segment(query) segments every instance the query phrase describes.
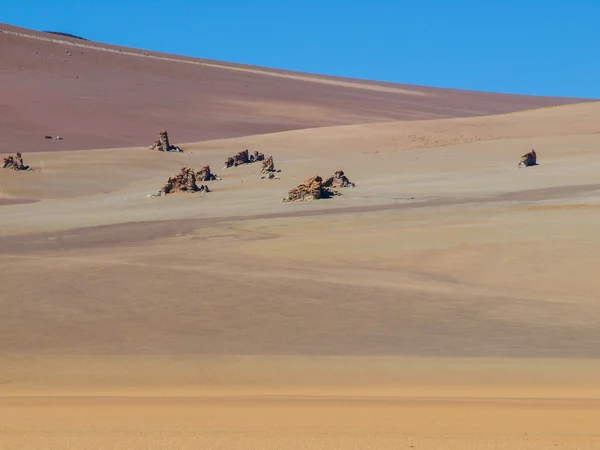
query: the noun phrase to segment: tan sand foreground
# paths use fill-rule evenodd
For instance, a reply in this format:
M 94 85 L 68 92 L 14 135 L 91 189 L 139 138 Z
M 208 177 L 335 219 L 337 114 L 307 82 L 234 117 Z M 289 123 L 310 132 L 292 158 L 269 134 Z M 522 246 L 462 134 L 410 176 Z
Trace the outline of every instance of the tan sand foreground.
M 184 154 L 154 152 L 142 147 L 26 152 L 22 155 L 32 172 L 0 171 L 0 449 L 284 449 L 600 449 L 600 284 L 597 279 L 600 244 L 600 103 L 591 102 L 486 116 L 397 121 L 390 117 L 306 129 L 183 144 Z M 288 191 L 314 174 L 327 177 L 341 168 L 357 187 L 340 189 L 342 196 L 303 203 L 281 203 Z M 208 163 L 221 180 L 207 182 L 212 192 L 149 197 L 184 166 L 198 169 Z M 279 179 L 260 179 L 260 162 L 222 170 L 226 157 L 246 148 L 273 155 Z M 521 156 L 535 148 L 538 166 L 516 168 Z

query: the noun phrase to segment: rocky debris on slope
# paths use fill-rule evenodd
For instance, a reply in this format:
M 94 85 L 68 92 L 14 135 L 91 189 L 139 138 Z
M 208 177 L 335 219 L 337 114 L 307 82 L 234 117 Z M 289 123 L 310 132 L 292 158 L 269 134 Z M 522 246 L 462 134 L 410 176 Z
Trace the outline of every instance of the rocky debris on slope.
M 168 134 L 166 130 L 162 130 L 159 134 L 159 139 L 155 141 L 156 142 L 148 149 L 161 151 L 166 152 L 184 152 L 180 147 L 176 146 L 170 144 Z
M 227 158 L 225 162 L 224 168 L 235 167 L 239 165 L 252 163 L 264 160 L 264 154 L 263 154 L 255 150 L 253 154 L 250 154 L 248 149 L 241 151 L 232 157 Z
M 350 181 L 345 175 L 343 170 L 338 170 L 333 175 L 323 182 L 323 185 L 328 188 L 336 188 L 355 187 L 355 183 Z
M 211 172 L 210 167 L 210 166 L 206 165 L 208 166 L 203 166 L 196 174 L 196 181 L 213 181 L 217 180 L 217 176 Z
M 521 157 L 521 160 L 518 166 L 520 167 L 524 167 L 533 166 L 537 165 L 537 156 L 535 150 L 532 150 L 532 151 L 526 154 Z
M 186 193 L 202 192 L 206 193 L 210 192 L 208 186 L 204 185 L 198 186 L 196 183 L 196 175 L 193 168 L 183 167 L 178 175 L 169 178 L 167 182 L 157 194 L 149 195 L 153 197 L 175 193 L 185 192 Z
M 23 163 L 23 159 L 21 153 L 16 153 L 15 156 L 10 155 L 4 158 L 4 161 L 2 167 L 3 168 L 11 169 L 19 171 L 31 171 L 32 169 L 28 166 Z
M 267 172 L 261 176 L 261 179 L 279 179 L 281 178 L 277 176 L 276 177 L 275 172 Z
M 285 203 L 290 202 L 309 201 L 323 198 L 327 198 L 338 195 L 342 195 L 337 191 L 333 190 L 323 185 L 323 179 L 319 176 L 313 176 L 293 189 L 288 192 L 288 197 L 283 200 Z

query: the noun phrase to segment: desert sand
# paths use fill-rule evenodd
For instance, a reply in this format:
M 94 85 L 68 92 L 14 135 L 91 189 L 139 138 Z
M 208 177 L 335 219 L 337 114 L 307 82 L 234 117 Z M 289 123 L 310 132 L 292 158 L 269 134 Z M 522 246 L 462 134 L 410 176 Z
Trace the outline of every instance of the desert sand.
M 584 99 L 543 97 L 482 93 L 329 77 L 170 55 L 107 45 L 0 24 L 0 113 L 2 117 L 0 124 L 0 152 L 14 151 L 17 147 L 24 152 L 86 149 L 151 145 L 159 128 L 167 128 L 177 143 L 244 136 L 296 129 L 398 120 L 467 117 L 511 112 L 526 109 L 580 102 Z M 62 141 L 44 140 L 45 135 L 64 137 Z
M 438 115 L 416 96 L 414 101 L 426 109 L 411 109 L 402 93 L 384 114 L 369 116 L 328 81 L 311 85 L 337 95 L 348 121 L 325 114 L 327 121 L 287 99 L 281 103 L 285 124 L 274 125 L 267 114 L 255 116 L 262 125 L 205 141 L 202 130 L 246 114 L 223 106 L 222 118 L 190 117 L 198 134 L 181 122 L 181 154 L 154 152 L 144 147 L 110 148 L 149 135 L 145 146 L 154 141 L 161 125 L 151 121 L 148 130 L 129 128 L 130 136 L 104 131 L 107 141 L 90 139 L 104 124 L 69 124 L 82 130 L 80 148 L 41 148 L 23 153 L 33 172 L 0 171 L 0 449 L 82 448 L 147 449 L 182 448 L 249 448 L 596 449 L 600 447 L 600 286 L 595 280 L 600 242 L 596 228 L 600 204 L 600 102 L 561 104 L 561 99 L 487 97 L 465 92 L 447 93 L 473 102 L 474 110 Z M 341 168 L 357 187 L 342 189 L 339 197 L 303 203 L 281 203 L 288 191 L 312 175 L 329 176 Z M 179 194 L 148 198 L 185 165 L 197 169 L 208 163 L 221 180 L 210 182 L 210 194 Z M 259 163 L 222 170 L 224 158 L 246 148 L 273 155 L 280 179 L 261 180 Z M 32 146 L 40 130 L 20 120 L 9 140 Z M 520 156 L 535 148 L 538 166 L 517 169 Z M 395 97 L 390 92 L 344 86 L 367 96 Z M 58 43 L 20 37 L 21 45 L 54 46 Z M 447 109 L 451 98 L 440 92 L 430 103 Z M 295 92 L 297 78 L 273 77 Z M 293 125 L 290 118 L 301 113 L 310 119 Z M 141 57 L 126 55 L 127 64 L 143 64 Z M 120 57 L 100 49 L 96 58 Z M 405 88 L 365 83 L 372 87 Z

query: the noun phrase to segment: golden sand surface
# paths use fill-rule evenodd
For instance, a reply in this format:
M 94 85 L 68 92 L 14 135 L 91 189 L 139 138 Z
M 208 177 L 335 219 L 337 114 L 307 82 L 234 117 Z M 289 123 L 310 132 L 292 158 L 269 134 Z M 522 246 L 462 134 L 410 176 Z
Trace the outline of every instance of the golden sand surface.
M 600 203 L 600 104 L 590 103 L 490 117 L 332 127 L 188 144 L 184 154 L 161 154 L 138 148 L 29 153 L 24 158 L 37 171 L 23 173 L 0 171 L 1 195 L 8 203 L 0 206 L 0 449 L 159 448 L 249 448 L 600 449 L 600 301 L 600 284 L 596 282 L 600 245 L 597 214 Z M 357 187 L 344 189 L 340 197 L 301 204 L 282 204 L 286 192 L 312 175 L 327 176 L 342 168 Z M 212 193 L 147 198 L 184 165 L 198 169 L 206 163 L 223 179 L 210 183 Z M 246 147 L 274 156 L 280 180 L 262 180 L 256 165 L 221 170 L 223 159 Z M 519 157 L 535 147 L 540 165 L 517 170 Z

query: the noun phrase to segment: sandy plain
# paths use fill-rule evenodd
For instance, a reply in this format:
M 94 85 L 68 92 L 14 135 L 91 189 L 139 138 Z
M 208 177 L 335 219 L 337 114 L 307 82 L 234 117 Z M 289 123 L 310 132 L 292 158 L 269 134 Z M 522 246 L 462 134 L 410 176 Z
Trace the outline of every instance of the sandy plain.
M 159 154 L 140 147 L 29 152 L 23 156 L 37 170 L 24 173 L 0 171 L 0 274 L 0 449 L 158 448 L 249 448 L 596 449 L 600 447 L 600 284 L 596 281 L 600 243 L 597 220 L 600 209 L 600 103 L 584 103 L 498 115 L 332 126 L 182 144 L 184 154 Z M 287 191 L 313 174 L 327 175 L 342 168 L 358 186 L 342 190 L 343 196 L 305 204 L 281 204 Z M 213 193 L 147 198 L 183 165 L 197 168 L 208 163 L 223 180 L 209 183 Z M 221 170 L 225 157 L 246 147 L 274 156 L 280 180 L 261 180 L 257 165 Z M 538 150 L 539 166 L 517 170 L 518 158 L 532 148 Z

